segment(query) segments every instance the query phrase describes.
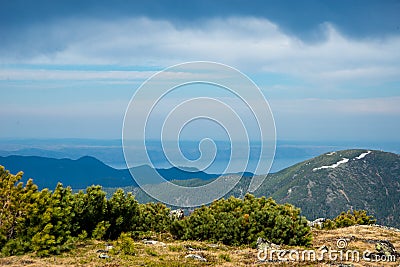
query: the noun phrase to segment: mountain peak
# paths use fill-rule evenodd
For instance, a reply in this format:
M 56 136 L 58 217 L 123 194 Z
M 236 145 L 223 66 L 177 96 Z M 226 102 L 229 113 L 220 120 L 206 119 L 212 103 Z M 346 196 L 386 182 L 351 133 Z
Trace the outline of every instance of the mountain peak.
M 93 163 L 104 164 L 103 162 L 94 157 L 90 156 L 86 155 L 88 156 L 83 156 L 77 159 L 76 161 L 81 162 L 89 163 Z
M 365 149 L 351 149 L 326 153 L 314 158 L 297 164 L 274 174 L 269 175 L 261 187 L 257 190 L 255 194 L 270 196 L 280 202 L 288 202 L 301 208 L 304 214 L 310 219 L 320 217 L 334 217 L 342 211 L 357 209 L 365 209 L 378 218 L 378 222 L 387 225 L 399 226 L 400 222 L 395 219 L 400 217 L 400 211 L 397 207 L 400 202 L 400 155 L 392 153 Z

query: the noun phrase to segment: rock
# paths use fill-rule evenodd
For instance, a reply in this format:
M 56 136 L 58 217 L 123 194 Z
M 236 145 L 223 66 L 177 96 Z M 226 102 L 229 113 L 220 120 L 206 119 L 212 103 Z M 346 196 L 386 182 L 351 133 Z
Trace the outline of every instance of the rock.
M 393 255 L 397 255 L 397 253 L 392 243 L 387 240 L 378 240 L 375 245 L 375 249 L 376 249 L 378 253 L 388 256 Z
M 99 254 L 99 258 L 103 259 L 107 259 L 111 257 L 107 254 L 111 249 L 112 251 L 113 247 L 114 246 L 107 244 L 105 245 L 105 249 L 101 249 L 97 250 L 97 253 L 101 253 Z
M 313 221 L 307 221 L 307 225 L 310 227 L 321 229 L 323 226 L 323 224 L 326 220 L 326 218 L 319 218 Z
M 105 249 L 100 249 L 95 252 L 99 253 L 107 253 L 114 248 L 112 247 L 114 246 L 107 244 L 105 245 Z
M 280 247 L 280 246 L 273 243 L 260 237 L 257 240 L 257 248 L 258 250 L 275 249 L 279 249 Z
M 183 209 L 175 209 L 177 210 L 172 210 L 170 211 L 170 215 L 172 219 L 182 220 L 184 217 L 184 213 Z
M 327 253 L 325 252 L 329 252 L 330 248 L 328 246 L 324 245 L 320 247 L 319 250 L 319 251 Z
M 163 242 L 158 241 L 154 240 L 150 240 L 144 239 L 143 242 L 145 244 L 154 245 L 158 245 L 165 246 L 167 245 Z
M 104 253 L 100 253 L 99 258 L 104 259 L 109 259 L 110 257 L 108 254 Z
M 185 256 L 185 258 L 189 258 L 198 260 L 204 262 L 208 262 L 206 261 L 208 260 L 203 257 L 197 254 L 189 254 Z
M 147 239 L 143 240 L 144 245 L 145 244 L 149 244 L 154 245 L 158 243 L 158 241 L 152 240 L 148 240 Z
M 191 251 L 195 251 L 197 250 L 189 246 L 185 246 L 187 250 Z

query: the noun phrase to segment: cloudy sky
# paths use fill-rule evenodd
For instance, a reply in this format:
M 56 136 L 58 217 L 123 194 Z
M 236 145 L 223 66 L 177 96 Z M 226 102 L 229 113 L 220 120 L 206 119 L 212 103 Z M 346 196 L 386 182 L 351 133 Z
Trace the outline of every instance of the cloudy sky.
M 270 104 L 275 120 L 278 140 L 368 141 L 400 141 L 400 1 L 339 0 L 335 1 L 241 1 L 237 0 L 203 1 L 23 1 L 0 0 L 0 138 L 120 138 L 124 114 L 130 99 L 141 83 L 155 73 L 169 66 L 188 61 L 214 61 L 233 66 L 254 80 Z

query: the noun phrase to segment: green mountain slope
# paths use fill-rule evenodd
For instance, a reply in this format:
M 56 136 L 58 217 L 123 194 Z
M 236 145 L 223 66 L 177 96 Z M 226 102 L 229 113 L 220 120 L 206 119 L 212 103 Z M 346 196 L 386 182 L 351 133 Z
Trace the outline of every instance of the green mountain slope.
M 400 155 L 379 151 L 358 150 L 347 150 L 327 153 L 285 169 L 277 173 L 267 175 L 262 185 L 253 193 L 258 197 L 262 196 L 271 197 L 279 203 L 289 203 L 301 208 L 303 215 L 310 219 L 321 217 L 334 218 L 343 211 L 354 209 L 364 209 L 376 217 L 379 224 L 400 227 Z M 241 198 L 246 194 L 250 183 L 250 177 L 243 177 L 238 183 L 225 197 L 233 196 Z M 132 191 L 140 202 L 155 201 L 139 188 L 135 187 L 126 187 L 125 191 Z M 198 186 L 214 180 L 189 179 L 184 181 L 173 181 L 177 184 L 185 186 Z M 117 188 L 105 188 L 110 196 Z
M 375 216 L 381 224 L 400 227 L 400 155 L 378 151 L 356 150 L 345 150 L 331 153 L 327 153 L 317 157 L 300 163 L 274 174 L 268 175 L 261 187 L 255 192 L 255 196 L 268 196 L 281 203 L 287 202 L 293 204 L 302 209 L 303 215 L 310 219 L 321 217 L 333 217 L 344 211 L 351 209 L 364 209 Z

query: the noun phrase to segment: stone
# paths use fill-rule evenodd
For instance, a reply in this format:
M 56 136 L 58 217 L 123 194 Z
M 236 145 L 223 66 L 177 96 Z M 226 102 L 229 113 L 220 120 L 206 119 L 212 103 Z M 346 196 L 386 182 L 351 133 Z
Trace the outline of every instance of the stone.
M 263 238 L 259 237 L 257 240 L 257 248 L 258 250 L 275 249 L 279 249 L 280 247 L 280 246 L 273 243 L 268 240 L 267 240 Z
M 203 257 L 197 254 L 189 254 L 185 256 L 185 258 L 189 258 L 197 260 L 204 262 L 208 262 L 206 261 L 208 260 Z
M 397 253 L 392 243 L 387 240 L 379 240 L 381 241 L 377 241 L 375 245 L 375 249 L 376 249 L 378 253 L 383 254 L 387 256 L 393 255 L 397 255 Z

